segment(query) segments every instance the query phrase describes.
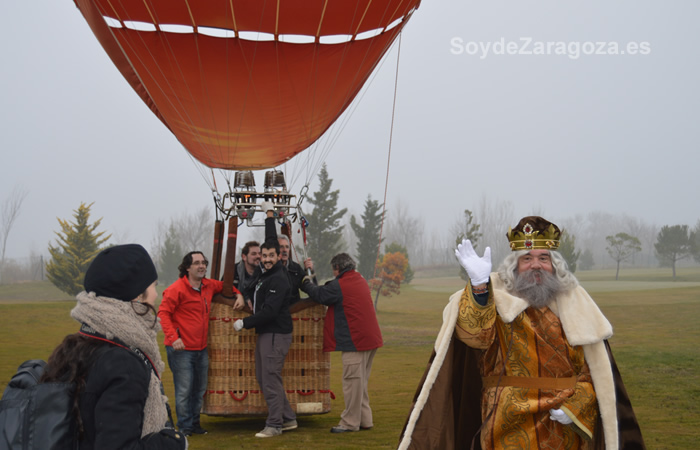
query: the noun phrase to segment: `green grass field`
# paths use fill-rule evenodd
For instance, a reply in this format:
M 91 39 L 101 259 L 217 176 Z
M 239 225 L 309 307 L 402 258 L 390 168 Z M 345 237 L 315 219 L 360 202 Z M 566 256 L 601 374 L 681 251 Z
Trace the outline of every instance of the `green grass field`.
M 624 379 L 649 449 L 693 449 L 700 438 L 700 326 L 700 268 L 680 269 L 677 281 L 672 281 L 669 269 L 629 269 L 621 272 L 620 281 L 614 281 L 614 271 L 594 271 L 577 274 L 614 326 L 615 332 L 611 345 Z M 378 316 L 386 344 L 377 354 L 370 383 L 370 391 L 375 423 L 373 430 L 335 435 L 328 432 L 336 424 L 343 407 L 339 353 L 332 354 L 331 388 L 336 395 L 330 414 L 299 418 L 299 429 L 272 439 L 256 439 L 253 435 L 264 426 L 264 418 L 223 418 L 203 416 L 202 424 L 211 431 L 209 435 L 191 437 L 190 449 L 274 448 L 278 449 L 321 448 L 330 449 L 395 448 L 414 393 L 431 352 L 432 345 L 442 320 L 442 310 L 450 294 L 464 285 L 456 276 L 421 278 L 419 273 L 412 285 L 403 289 L 400 296 L 380 299 Z M 0 286 L 0 388 L 4 388 L 20 362 L 32 358 L 46 358 L 64 336 L 77 330 L 77 324 L 68 316 L 74 302 L 46 282 Z M 163 377 L 166 393 L 173 398 L 172 376 L 167 371 Z

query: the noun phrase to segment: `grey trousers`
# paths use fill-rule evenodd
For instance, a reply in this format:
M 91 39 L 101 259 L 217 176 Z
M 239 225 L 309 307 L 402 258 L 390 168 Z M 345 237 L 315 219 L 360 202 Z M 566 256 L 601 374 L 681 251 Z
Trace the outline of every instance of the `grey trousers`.
M 344 428 L 356 431 L 361 427 L 366 428 L 373 427 L 372 411 L 369 404 L 368 386 L 368 382 L 374 357 L 377 349 L 359 352 L 342 352 L 343 374 L 343 381 L 342 379 L 345 409 L 341 415 L 341 419 L 339 425 Z
M 297 418 L 289 403 L 283 386 L 282 373 L 283 366 L 292 341 L 292 334 L 265 333 L 258 335 L 256 344 L 255 357 L 255 364 L 256 378 L 264 396 L 268 409 L 268 416 L 266 422 L 267 427 L 281 428 L 283 423 Z

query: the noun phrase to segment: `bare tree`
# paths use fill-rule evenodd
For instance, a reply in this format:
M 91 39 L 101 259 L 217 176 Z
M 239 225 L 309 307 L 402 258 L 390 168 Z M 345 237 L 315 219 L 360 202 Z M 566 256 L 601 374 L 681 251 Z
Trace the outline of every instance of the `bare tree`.
M 643 234 L 645 227 L 644 221 L 641 219 L 624 214 L 623 214 L 620 220 L 621 221 L 624 232 L 631 236 L 639 238 Z M 630 260 L 632 264 L 636 264 L 636 253 L 630 256 Z M 641 246 L 641 239 L 640 241 L 639 241 Z
M 587 244 L 579 237 L 584 234 L 585 218 L 583 214 L 575 214 L 574 216 L 560 220 L 557 223 L 560 229 L 564 230 L 565 229 L 567 233 L 573 236 L 576 236 L 577 243 L 587 246 Z
M 5 261 L 7 240 L 15 222 L 20 212 L 22 205 L 28 194 L 26 190 L 20 186 L 16 186 L 2 204 L 2 208 L 0 220 L 0 238 L 2 242 L 2 247 L 0 257 L 0 282 L 2 282 L 2 271 Z
M 642 250 L 641 242 L 637 237 L 623 232 L 605 237 L 608 244 L 607 250 L 611 258 L 616 261 L 616 282 L 619 278 L 619 273 L 621 262 L 631 257 Z
M 509 254 L 510 250 L 505 235 L 509 227 L 514 227 L 517 223 L 513 204 L 508 201 L 489 201 L 484 195 L 475 211 L 476 222 L 481 225 L 480 230 L 483 234 L 480 240 L 482 248 L 491 247 L 493 264 L 494 268 L 498 266 L 503 259 Z
M 619 218 L 609 213 L 601 211 L 592 211 L 587 214 L 584 228 L 581 235 L 582 243 L 582 247 L 589 249 L 594 254 L 595 260 L 601 262 L 605 269 L 604 261 L 608 261 L 607 256 L 607 243 L 604 236 L 614 235 L 623 227 Z
M 396 243 L 407 249 L 409 259 L 414 266 L 421 266 L 426 264 L 426 250 L 425 245 L 426 239 L 424 235 L 425 231 L 425 225 L 422 217 L 418 216 L 411 216 L 410 211 L 407 205 L 399 199 L 396 204 L 391 206 L 392 212 L 385 225 L 386 235 L 385 243 Z
M 646 249 L 646 258 L 645 265 L 651 267 L 658 263 L 654 250 L 654 244 L 656 241 L 657 236 L 660 230 L 660 227 L 654 223 L 650 224 L 644 223 L 639 235 L 638 235 L 643 244 L 643 248 Z
M 116 230 L 112 232 L 112 245 L 120 245 L 129 243 L 134 242 L 130 235 L 130 231 L 127 229 L 120 230 Z
M 213 238 L 214 220 L 211 208 L 205 206 L 191 213 L 183 213 L 176 218 L 172 218 L 168 221 L 160 219 L 157 221 L 153 237 L 151 243 L 151 254 L 155 256 L 156 265 L 161 269 L 164 262 L 160 260 L 160 256 L 163 249 L 166 244 L 168 234 L 171 226 L 174 230 L 177 243 L 183 251 L 183 255 L 190 251 L 202 251 L 210 258 L 212 257 L 211 253 L 213 246 Z
M 180 216 L 175 224 L 181 243 L 183 250 L 189 251 L 200 250 L 207 253 L 211 247 L 214 217 L 211 208 L 206 206 L 192 213 L 185 213 Z

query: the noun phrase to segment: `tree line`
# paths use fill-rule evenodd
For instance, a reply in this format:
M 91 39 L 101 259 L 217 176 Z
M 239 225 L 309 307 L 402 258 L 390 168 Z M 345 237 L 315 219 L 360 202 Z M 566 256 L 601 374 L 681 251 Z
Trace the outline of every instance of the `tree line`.
M 358 270 L 372 285 L 376 292 L 390 295 L 413 278 L 413 267 L 450 266 L 456 275 L 459 266 L 454 264 L 454 248 L 463 238 L 471 239 L 476 248 L 490 246 L 495 267 L 510 251 L 504 237 L 507 227 L 517 222 L 512 203 L 489 200 L 485 197 L 460 213 L 444 233 L 427 229 L 423 216 L 399 201 L 389 211 L 368 193 L 361 215 L 348 214 L 348 209 L 339 207 L 340 191 L 334 188 L 325 164 L 318 175 L 319 188 L 306 199 L 313 208 L 307 215 L 308 254 L 315 262 L 317 275 L 321 280 L 333 277 L 328 263 L 335 254 L 345 251 L 357 259 Z M 559 249 L 572 271 L 613 266 L 616 270 L 616 280 L 625 264 L 670 267 L 675 279 L 678 263 L 691 258 L 700 263 L 700 219 L 694 227 L 681 224 L 658 227 L 628 216 L 617 216 L 600 211 L 553 221 L 563 230 Z M 81 203 L 74 213 L 72 222 L 60 219 L 56 242 L 49 246 L 50 259 L 46 264 L 46 274 L 51 281 L 68 292 L 79 288 L 82 274 L 94 255 L 112 238 L 97 229 L 102 219 L 89 223 L 90 204 Z M 176 279 L 178 266 L 184 253 L 193 249 L 209 250 L 213 237 L 213 211 L 205 207 L 156 223 L 151 252 L 159 272 L 161 283 L 168 284 Z M 4 255 L 5 243 L 27 192 L 18 189 L 3 205 L 0 233 L 0 277 L 9 271 Z M 540 215 L 553 219 L 540 211 L 531 211 L 532 215 Z M 305 254 L 297 244 L 297 255 Z

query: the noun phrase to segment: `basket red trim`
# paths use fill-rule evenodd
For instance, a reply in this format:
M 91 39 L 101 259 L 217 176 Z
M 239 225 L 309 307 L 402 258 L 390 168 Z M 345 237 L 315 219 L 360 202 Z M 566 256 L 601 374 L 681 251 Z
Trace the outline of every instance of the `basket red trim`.
M 233 391 L 229 391 L 230 396 L 235 400 L 240 402 L 241 401 L 245 400 L 247 398 L 249 391 L 244 391 L 243 395 L 240 397 L 236 396 L 234 392 Z

